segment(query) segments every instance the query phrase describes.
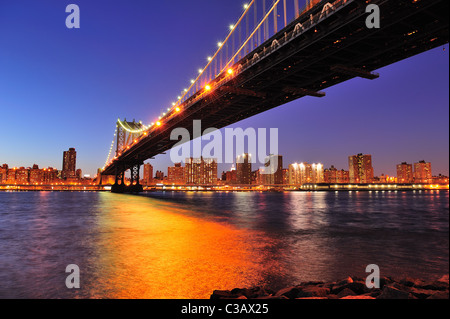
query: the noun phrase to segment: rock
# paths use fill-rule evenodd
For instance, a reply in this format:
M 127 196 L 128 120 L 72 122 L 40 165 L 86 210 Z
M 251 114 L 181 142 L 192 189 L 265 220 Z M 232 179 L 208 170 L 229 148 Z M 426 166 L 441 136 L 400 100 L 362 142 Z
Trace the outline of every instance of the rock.
M 402 279 L 398 282 L 401 284 L 408 287 L 413 287 L 418 286 L 424 283 L 420 280 L 408 277 L 406 277 Z
M 300 289 L 300 290 L 297 295 L 297 298 L 314 297 L 325 297 L 330 293 L 330 289 L 322 287 L 316 286 L 307 286 L 305 287 Z
M 369 290 L 364 283 L 360 282 L 351 282 L 353 283 L 348 283 L 346 284 L 333 286 L 332 290 L 331 288 L 331 293 L 334 294 L 339 294 L 342 290 L 346 289 L 350 289 L 351 290 L 356 294 L 362 294 L 368 292 Z
M 429 290 L 435 290 L 444 291 L 449 289 L 449 287 L 448 283 L 440 281 L 433 281 L 435 282 L 420 285 L 416 287 L 419 288 Z
M 432 295 L 436 293 L 436 291 L 432 290 L 428 290 L 412 287 L 409 292 L 414 296 L 419 299 L 426 299 Z
M 349 283 L 353 283 L 353 279 L 350 277 L 347 278 L 341 281 L 336 284 L 338 286 L 344 285 Z
M 380 280 L 380 287 L 381 289 L 386 285 L 393 283 L 395 281 L 390 277 L 381 277 Z
M 337 297 L 340 298 L 346 297 L 349 296 L 356 296 L 356 293 L 352 290 L 348 288 L 346 288 L 344 289 L 337 294 Z
M 324 285 L 324 282 L 318 281 L 310 281 L 308 282 L 302 283 L 302 286 L 317 286 Z
M 212 296 L 211 294 L 210 299 L 232 299 L 240 297 L 238 296 L 240 295 L 232 294 L 230 291 L 226 290 L 214 290 Z
M 367 295 L 360 295 L 358 296 L 347 296 L 340 299 L 375 299 L 374 297 Z
M 288 298 L 289 299 L 294 299 L 298 297 L 298 292 L 299 294 L 300 290 L 298 287 L 288 287 L 290 288 L 286 288 L 282 289 L 275 294 L 275 296 L 284 296 Z
M 447 291 L 439 291 L 437 292 L 436 292 L 427 298 L 428 299 L 449 299 L 449 292 Z
M 382 291 L 380 295 L 376 298 L 379 299 L 415 299 L 415 297 L 413 296 L 408 292 L 400 290 L 392 286 L 385 286 Z
M 442 282 L 447 284 L 448 286 L 449 282 L 449 276 L 448 274 L 441 277 L 441 278 L 436 281 L 441 282 Z

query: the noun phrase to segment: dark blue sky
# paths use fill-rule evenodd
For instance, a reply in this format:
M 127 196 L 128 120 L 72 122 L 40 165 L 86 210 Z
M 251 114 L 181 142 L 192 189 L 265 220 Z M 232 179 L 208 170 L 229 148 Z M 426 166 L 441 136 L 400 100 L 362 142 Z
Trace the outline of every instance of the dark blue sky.
M 223 40 L 228 31 L 228 26 L 236 21 L 242 11 L 243 1 L 218 0 L 162 1 L 128 0 L 111 1 L 101 0 L 0 0 L 0 112 L 2 119 L 0 145 L 0 164 L 7 163 L 11 166 L 53 166 L 61 169 L 63 151 L 74 146 L 78 151 L 77 165 L 85 173 L 94 174 L 97 168 L 103 166 L 111 143 L 117 118 L 136 119 L 148 124 L 175 100 L 179 93 L 206 63 L 206 57 L 214 53 L 217 42 Z M 433 174 L 449 174 L 449 60 L 448 45 L 433 50 L 377 71 L 382 76 L 374 81 L 355 79 L 326 90 L 326 98 L 303 98 L 233 125 L 241 127 L 278 127 L 280 138 L 279 150 L 284 157 L 285 168 L 290 163 L 303 161 L 324 163 L 326 167 L 348 168 L 347 156 L 359 153 L 373 154 L 375 174 L 395 174 L 395 165 L 403 161 L 412 163 L 423 159 L 433 163 Z M 81 29 L 66 29 L 66 6 L 71 3 L 79 5 L 81 12 Z M 156 169 L 165 169 L 169 165 L 168 156 L 159 156 L 153 163 Z

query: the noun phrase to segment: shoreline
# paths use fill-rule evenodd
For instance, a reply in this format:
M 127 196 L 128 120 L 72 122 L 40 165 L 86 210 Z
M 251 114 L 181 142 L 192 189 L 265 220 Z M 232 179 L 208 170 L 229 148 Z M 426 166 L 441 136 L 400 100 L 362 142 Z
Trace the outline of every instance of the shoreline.
M 288 287 L 275 291 L 261 287 L 245 288 L 235 288 L 231 290 L 216 290 L 211 294 L 210 299 L 214 300 L 223 299 L 322 299 L 449 299 L 449 275 L 447 274 L 436 280 L 432 281 L 425 281 L 407 277 L 400 279 L 395 279 L 391 277 L 384 277 L 380 278 L 380 288 L 374 288 L 370 289 L 366 286 L 365 279 L 354 276 L 339 281 L 325 282 L 305 282 L 295 286 Z
M 244 189 L 240 190 L 236 189 L 222 189 L 218 190 L 214 189 L 192 189 L 188 190 L 172 189 L 155 189 L 145 190 L 137 194 L 166 193 L 164 192 L 173 193 L 186 193 L 190 192 L 207 193 L 279 193 L 302 192 L 347 192 L 404 192 L 427 191 L 449 191 L 449 188 L 374 188 L 370 189 L 362 188 L 357 189 L 299 189 L 269 190 L 253 189 L 255 190 Z M 99 189 L 99 187 L 85 187 L 81 186 L 74 187 L 66 186 L 59 189 L 43 188 L 38 189 L 25 187 L 17 188 L 13 187 L 9 188 L 0 188 L 0 192 L 76 192 L 110 192 L 110 189 Z M 128 192 L 123 194 L 129 194 Z

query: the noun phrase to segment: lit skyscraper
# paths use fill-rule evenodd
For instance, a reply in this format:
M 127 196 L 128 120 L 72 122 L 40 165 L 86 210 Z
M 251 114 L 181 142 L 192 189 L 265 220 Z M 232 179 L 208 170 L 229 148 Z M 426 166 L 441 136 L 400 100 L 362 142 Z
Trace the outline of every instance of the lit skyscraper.
M 143 185 L 151 185 L 153 180 L 153 167 L 152 165 L 147 163 L 143 165 Z
M 187 158 L 185 162 L 185 180 L 187 185 L 212 185 L 217 183 L 217 160 L 212 158 L 205 158 L 207 159 L 201 158 Z
M 282 156 L 280 155 L 271 155 L 266 158 L 266 163 L 264 169 L 264 176 L 265 184 L 269 185 L 282 184 L 283 184 L 283 167 Z
M 248 154 L 244 154 L 237 157 L 236 162 L 237 180 L 237 184 L 246 185 L 251 184 L 252 165 L 251 160 L 251 156 Z
M 413 181 L 413 166 L 412 164 L 408 164 L 405 162 L 402 163 L 397 165 L 397 182 L 400 183 L 412 183 Z
M 305 163 L 297 163 L 289 165 L 288 180 L 290 185 L 302 185 L 308 183 L 320 183 L 324 182 L 324 172 L 322 163 L 314 164 Z
M 414 163 L 414 182 L 417 183 L 432 183 L 432 176 L 431 163 L 423 161 L 421 161 L 417 163 Z
M 185 179 L 184 175 L 185 173 L 185 169 L 181 165 L 181 163 L 175 163 L 173 167 L 168 167 L 168 177 L 167 181 L 171 184 L 180 185 L 184 184 Z
M 75 148 L 70 148 L 68 151 L 64 151 L 63 156 L 63 163 L 61 175 L 62 179 L 73 178 L 77 177 L 76 176 L 76 153 Z
M 364 184 L 373 182 L 374 174 L 372 163 L 372 155 L 367 155 L 359 154 L 357 155 L 349 156 L 349 171 L 350 183 L 359 183 Z

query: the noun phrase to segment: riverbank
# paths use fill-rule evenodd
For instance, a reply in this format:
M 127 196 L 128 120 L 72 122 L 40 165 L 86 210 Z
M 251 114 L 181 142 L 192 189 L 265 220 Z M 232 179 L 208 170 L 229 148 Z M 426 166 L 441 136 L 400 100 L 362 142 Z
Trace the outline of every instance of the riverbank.
M 335 282 L 308 282 L 274 291 L 260 287 L 248 288 L 237 288 L 230 290 L 215 290 L 209 299 L 449 299 L 449 276 L 446 275 L 435 281 L 423 281 L 419 279 L 405 278 L 397 280 L 391 277 L 386 277 L 380 278 L 380 288 L 368 289 L 365 283 L 365 279 L 354 277 L 349 277 L 343 280 Z

